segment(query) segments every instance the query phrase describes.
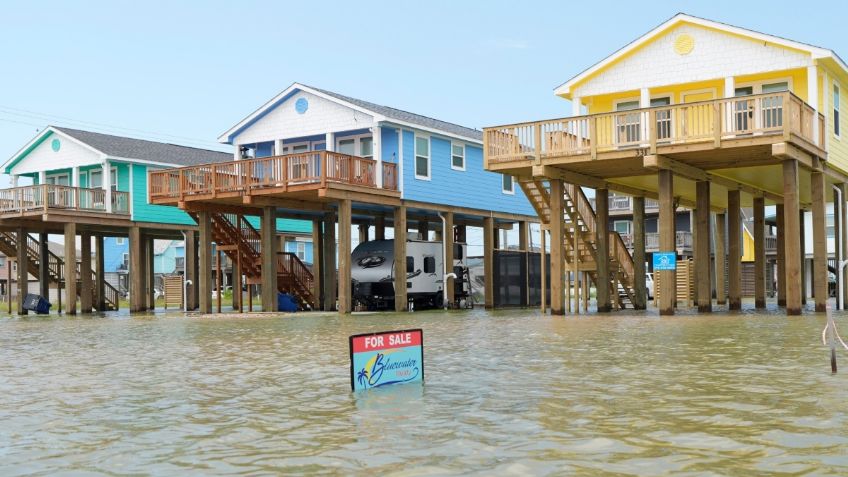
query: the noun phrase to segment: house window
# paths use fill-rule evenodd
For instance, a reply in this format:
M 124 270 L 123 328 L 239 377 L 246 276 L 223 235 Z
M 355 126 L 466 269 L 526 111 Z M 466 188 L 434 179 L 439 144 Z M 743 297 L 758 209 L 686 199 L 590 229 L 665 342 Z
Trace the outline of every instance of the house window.
M 126 241 L 126 238 L 122 237 L 117 237 L 116 240 L 116 245 L 124 245 Z
M 344 140 L 339 140 L 338 145 L 338 152 L 342 154 L 353 155 L 355 154 L 355 139 L 342 139 Z
M 826 238 L 831 239 L 835 237 L 834 217 L 831 213 L 826 216 Z
M 4 256 L 0 256 L 0 267 L 2 267 L 6 266 L 6 257 Z
M 839 138 L 840 135 L 840 90 L 838 85 L 834 83 L 833 88 L 833 119 L 834 135 Z
M 306 243 L 304 242 L 297 242 L 297 246 L 296 253 L 297 257 L 302 261 L 306 260 Z
M 464 145 L 458 144 L 452 144 L 452 161 L 451 165 L 452 169 L 465 171 L 465 149 Z
M 128 269 L 129 261 L 129 253 L 123 253 L 122 260 L 122 264 L 125 269 Z
M 614 231 L 622 235 L 628 235 L 632 232 L 630 232 L 631 221 L 614 221 L 614 226 L 613 224 Z
M 508 194 L 514 194 L 514 181 L 512 176 L 504 174 L 502 177 L 503 178 L 502 187 L 503 193 Z
M 364 137 L 360 139 L 360 156 L 365 158 L 369 158 L 369 159 L 373 157 L 373 139 L 370 137 Z
M 415 137 L 415 177 L 418 179 L 423 179 L 430 180 L 430 143 L 429 138 L 423 137 Z

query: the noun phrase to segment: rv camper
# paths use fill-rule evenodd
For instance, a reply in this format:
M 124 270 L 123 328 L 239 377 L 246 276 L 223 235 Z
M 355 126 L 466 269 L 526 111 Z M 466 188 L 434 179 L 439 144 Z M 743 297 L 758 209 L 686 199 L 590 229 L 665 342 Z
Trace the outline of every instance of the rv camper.
M 353 295 L 354 301 L 364 305 L 371 310 L 394 309 L 394 240 L 375 240 L 359 244 L 352 253 L 352 267 Z M 416 309 L 425 308 L 439 308 L 443 306 L 443 242 L 408 240 L 406 261 L 407 291 L 408 298 Z M 455 285 L 455 295 L 460 299 L 469 300 L 470 294 L 467 267 L 465 263 L 466 244 L 456 243 L 454 253 L 454 266 L 448 271 L 456 274 Z

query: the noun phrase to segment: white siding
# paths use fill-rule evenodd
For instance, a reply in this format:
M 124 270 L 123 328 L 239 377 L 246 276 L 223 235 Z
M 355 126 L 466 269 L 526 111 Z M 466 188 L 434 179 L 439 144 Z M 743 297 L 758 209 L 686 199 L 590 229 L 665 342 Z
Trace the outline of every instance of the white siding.
M 788 49 L 690 24 L 683 24 L 671 29 L 632 55 L 621 60 L 585 83 L 574 89 L 573 96 L 582 97 L 654 87 L 772 71 L 812 66 L 812 60 L 809 54 Z M 674 42 L 681 34 L 687 34 L 694 38 L 694 49 L 686 55 L 678 55 L 674 49 Z
M 237 144 L 246 144 L 269 141 L 284 138 L 293 138 L 321 134 L 325 134 L 329 131 L 339 131 L 360 129 L 372 126 L 373 117 L 366 114 L 306 92 L 299 92 L 277 106 L 260 119 L 239 134 L 233 141 Z M 295 103 L 300 98 L 306 98 L 309 106 L 305 114 L 299 114 L 295 109 Z
M 92 150 L 79 144 L 73 140 L 61 134 L 54 133 L 42 142 L 21 161 L 12 168 L 11 174 L 21 174 L 90 165 L 98 164 L 102 162 L 100 155 Z M 52 150 L 52 143 L 57 137 L 60 141 L 60 148 L 58 152 Z

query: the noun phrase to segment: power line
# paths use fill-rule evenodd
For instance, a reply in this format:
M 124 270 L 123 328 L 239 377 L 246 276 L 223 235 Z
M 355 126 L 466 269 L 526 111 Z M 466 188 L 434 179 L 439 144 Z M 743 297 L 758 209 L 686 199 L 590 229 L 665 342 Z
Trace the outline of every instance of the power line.
M 65 116 L 44 113 L 1 105 L 0 106 L 0 112 L 9 115 L 41 120 L 51 122 L 57 120 L 84 125 L 95 126 L 107 130 L 133 132 L 137 134 L 142 134 L 162 140 L 174 139 L 197 144 L 222 146 L 214 141 L 200 139 L 139 129 L 110 125 L 91 121 L 76 119 Z M 43 127 L 43 125 L 35 125 L 39 127 Z

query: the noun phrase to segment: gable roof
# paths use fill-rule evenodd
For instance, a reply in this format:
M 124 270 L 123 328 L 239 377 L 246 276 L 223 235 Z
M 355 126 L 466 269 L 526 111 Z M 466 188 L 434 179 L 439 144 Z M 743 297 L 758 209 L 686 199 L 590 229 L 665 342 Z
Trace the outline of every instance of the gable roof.
M 61 134 L 72 139 L 86 147 L 110 158 L 177 166 L 185 166 L 233 160 L 233 155 L 229 153 L 172 144 L 132 138 L 50 125 L 44 129 L 31 141 L 3 164 L 3 172 L 10 173 L 10 169 L 53 133 Z
M 230 143 L 235 136 L 298 91 L 304 91 L 362 112 L 374 116 L 377 121 L 384 121 L 467 140 L 474 142 L 482 142 L 482 131 L 429 117 L 343 95 L 330 91 L 298 83 L 293 84 L 259 108 L 219 137 L 219 142 Z
M 195 165 L 208 163 L 229 161 L 233 160 L 233 155 L 229 153 L 153 141 L 118 136 L 82 130 L 51 126 L 54 129 L 70 136 L 110 157 L 156 162 L 162 162 L 175 165 Z
M 739 27 L 682 13 L 678 13 L 671 18 L 615 52 L 611 55 L 580 73 L 554 89 L 556 95 L 570 98 L 572 87 L 600 71 L 641 46 L 653 40 L 668 29 L 682 23 L 689 23 L 742 36 L 809 53 L 813 59 L 827 58 L 832 60 L 847 73 L 848 67 L 838 55 L 832 50 Z

